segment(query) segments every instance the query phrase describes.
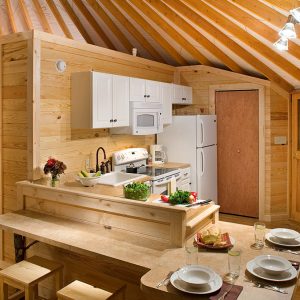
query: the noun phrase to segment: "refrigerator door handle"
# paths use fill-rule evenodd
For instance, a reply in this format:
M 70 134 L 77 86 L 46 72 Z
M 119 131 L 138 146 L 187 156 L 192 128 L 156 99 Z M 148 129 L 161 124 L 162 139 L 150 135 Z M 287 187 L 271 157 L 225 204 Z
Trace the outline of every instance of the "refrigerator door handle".
M 202 119 L 200 124 L 201 136 L 201 146 L 203 146 L 204 138 L 204 128 Z
M 204 152 L 201 148 L 201 177 L 204 173 Z

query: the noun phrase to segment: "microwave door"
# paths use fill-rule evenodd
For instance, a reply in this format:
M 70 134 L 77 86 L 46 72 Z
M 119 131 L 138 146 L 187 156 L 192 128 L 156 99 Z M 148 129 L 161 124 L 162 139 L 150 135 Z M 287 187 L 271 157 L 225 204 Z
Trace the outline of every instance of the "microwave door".
M 136 112 L 134 115 L 134 120 L 133 124 L 134 124 L 133 132 L 136 134 L 140 135 L 149 134 L 154 134 L 158 132 L 157 127 L 158 121 L 156 113 L 146 112 Z

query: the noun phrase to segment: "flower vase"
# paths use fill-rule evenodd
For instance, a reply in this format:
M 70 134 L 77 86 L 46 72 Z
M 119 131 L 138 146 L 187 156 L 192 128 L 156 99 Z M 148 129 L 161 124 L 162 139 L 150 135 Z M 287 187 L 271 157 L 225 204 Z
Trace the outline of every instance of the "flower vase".
M 50 186 L 53 187 L 57 187 L 59 184 L 59 180 L 57 176 L 53 176 L 51 177 Z

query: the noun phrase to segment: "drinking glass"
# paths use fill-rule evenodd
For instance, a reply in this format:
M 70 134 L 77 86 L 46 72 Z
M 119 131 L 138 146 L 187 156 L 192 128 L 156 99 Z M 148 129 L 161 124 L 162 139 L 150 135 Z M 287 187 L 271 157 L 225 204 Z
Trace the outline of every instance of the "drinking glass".
M 228 251 L 228 273 L 225 275 L 224 280 L 226 282 L 232 283 L 238 278 L 240 274 L 241 254 L 242 253 L 240 249 L 238 248 L 233 248 L 229 250 Z
M 185 243 L 185 248 L 186 262 L 185 260 L 186 265 L 197 265 L 198 263 L 198 247 L 196 246 L 194 246 L 193 241 L 189 241 Z
M 258 250 L 263 248 L 264 247 L 265 237 L 265 232 L 266 226 L 264 223 L 260 222 L 256 222 L 254 225 L 254 229 L 255 243 L 251 245 L 251 248 L 256 249 Z

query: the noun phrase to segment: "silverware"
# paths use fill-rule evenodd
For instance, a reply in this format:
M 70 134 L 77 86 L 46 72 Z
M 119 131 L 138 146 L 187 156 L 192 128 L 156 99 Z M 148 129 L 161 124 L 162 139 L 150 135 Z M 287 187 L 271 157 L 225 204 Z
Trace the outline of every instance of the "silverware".
M 296 255 L 300 255 L 300 251 L 295 251 L 288 249 L 278 248 L 265 245 L 266 248 L 269 248 L 279 252 L 285 252 L 290 253 Z
M 189 207 L 198 206 L 199 204 L 199 206 L 203 205 L 208 204 L 213 201 L 210 199 L 200 202 L 189 204 L 184 207 Z
M 219 298 L 216 299 L 218 300 L 224 300 L 225 298 L 231 290 L 233 286 L 233 285 L 232 283 L 228 290 L 223 293 Z
M 256 281 L 248 279 L 245 278 L 244 281 L 252 283 L 255 287 L 259 288 L 263 288 L 271 290 L 284 294 L 288 294 L 288 293 L 285 289 L 281 288 L 278 287 L 270 284 L 264 283 L 263 283 Z
M 159 282 L 156 286 L 156 288 L 158 288 L 162 286 L 162 285 L 166 285 L 165 284 L 170 278 L 174 272 L 172 271 L 170 271 L 164 279 Z

